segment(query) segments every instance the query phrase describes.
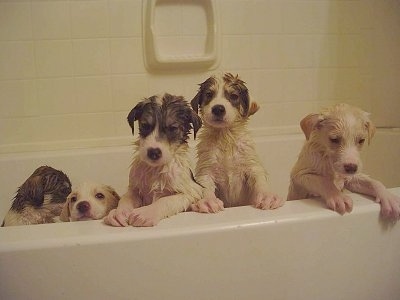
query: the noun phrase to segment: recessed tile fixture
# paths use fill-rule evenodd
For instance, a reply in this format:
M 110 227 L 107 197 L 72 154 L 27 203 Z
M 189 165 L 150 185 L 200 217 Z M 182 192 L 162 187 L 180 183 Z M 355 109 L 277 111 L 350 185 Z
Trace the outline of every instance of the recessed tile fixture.
M 211 0 L 177 1 L 179 0 L 151 0 L 147 1 L 143 1 L 143 44 L 144 56 L 146 68 L 150 71 L 158 70 L 169 71 L 176 71 L 192 69 L 200 69 L 207 70 L 215 68 L 218 65 L 220 33 L 219 28 L 219 19 L 217 11 L 217 1 Z

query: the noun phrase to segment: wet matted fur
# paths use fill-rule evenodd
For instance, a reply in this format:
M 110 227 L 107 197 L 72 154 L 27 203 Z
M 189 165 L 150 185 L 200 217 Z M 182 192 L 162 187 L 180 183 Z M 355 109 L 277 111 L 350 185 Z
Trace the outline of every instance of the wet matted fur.
M 54 218 L 59 216 L 68 195 L 71 191 L 71 183 L 67 175 L 60 171 L 48 166 L 41 166 L 35 170 L 31 176 L 19 187 L 10 209 L 4 219 L 3 226 L 22 225 L 49 223 L 55 223 Z

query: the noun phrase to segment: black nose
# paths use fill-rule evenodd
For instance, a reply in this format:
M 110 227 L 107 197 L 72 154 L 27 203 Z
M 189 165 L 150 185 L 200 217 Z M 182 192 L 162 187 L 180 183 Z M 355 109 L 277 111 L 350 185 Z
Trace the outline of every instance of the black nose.
M 150 159 L 155 161 L 159 159 L 160 157 L 161 159 L 162 153 L 161 149 L 157 148 L 149 148 L 147 151 L 147 155 Z
M 212 107 L 212 113 L 216 116 L 220 117 L 225 115 L 225 107 L 222 105 L 216 105 Z
M 84 213 L 90 210 L 90 203 L 86 201 L 82 201 L 77 204 L 77 209 L 79 212 Z
M 358 166 L 355 164 L 346 164 L 345 163 L 344 168 L 346 172 L 346 173 L 351 174 L 353 174 L 357 172 Z

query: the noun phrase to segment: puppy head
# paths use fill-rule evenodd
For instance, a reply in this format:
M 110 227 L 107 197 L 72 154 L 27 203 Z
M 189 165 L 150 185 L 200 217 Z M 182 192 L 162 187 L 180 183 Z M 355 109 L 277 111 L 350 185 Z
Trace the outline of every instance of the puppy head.
M 190 130 L 194 129 L 194 138 L 202 123 L 200 117 L 193 111 L 183 97 L 166 94 L 162 96 L 153 96 L 140 102 L 132 109 L 127 118 L 133 134 L 134 132 L 134 122 L 138 120 L 139 126 L 139 152 L 140 158 L 151 166 L 161 166 L 167 164 L 181 147 L 182 145 L 186 145 L 189 137 Z
M 220 78 L 214 76 L 201 83 L 198 92 L 191 102 L 192 108 L 197 112 L 199 107 L 205 123 L 210 126 L 218 128 L 224 128 L 231 127 L 235 122 L 239 122 L 245 120 L 259 109 L 259 106 L 254 102 L 250 105 L 250 100 L 249 93 L 244 81 L 240 80 L 238 76 L 234 76 L 230 73 L 226 73 Z
M 310 114 L 303 119 L 300 124 L 307 140 L 312 143 L 321 148 L 324 153 L 329 157 L 335 171 L 340 174 L 346 176 L 350 176 L 355 174 L 361 169 L 362 165 L 360 158 L 360 152 L 366 140 L 370 143 L 375 131 L 375 127 L 369 118 L 369 113 L 365 112 L 358 108 L 345 104 L 339 104 L 324 110 L 319 114 Z
M 48 166 L 41 166 L 35 170 L 29 178 L 20 186 L 18 190 L 11 208 L 14 210 L 19 211 L 28 205 L 36 208 L 40 208 L 49 204 L 64 203 L 68 195 L 71 191 L 71 183 L 67 175 L 60 171 Z
M 96 220 L 105 217 L 112 209 L 117 208 L 120 197 L 112 187 L 103 184 L 89 183 L 86 182 L 82 184 L 68 195 L 67 199 L 60 216 L 60 220 L 65 222 L 72 221 Z

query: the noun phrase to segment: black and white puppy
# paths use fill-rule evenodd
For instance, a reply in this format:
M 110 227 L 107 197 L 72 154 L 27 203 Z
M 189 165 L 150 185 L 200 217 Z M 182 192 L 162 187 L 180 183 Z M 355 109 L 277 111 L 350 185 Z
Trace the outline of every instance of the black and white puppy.
M 284 201 L 279 197 L 268 190 L 266 172 L 262 166 L 256 153 L 254 143 L 247 128 L 247 123 L 250 115 L 254 114 L 259 108 L 255 102 L 251 103 L 249 93 L 244 81 L 228 72 L 221 77 L 214 76 L 201 83 L 197 94 L 191 102 L 193 109 L 197 112 L 199 108 L 204 123 L 203 128 L 199 135 L 199 142 L 197 146 L 198 160 L 195 175 L 196 180 L 205 187 L 204 198 L 191 206 L 192 210 L 202 212 L 216 212 L 221 210 L 225 207 L 230 207 L 250 204 L 261 209 L 274 209 L 283 205 Z
M 25 225 L 33 224 L 54 223 L 54 218 L 59 216 L 68 195 L 71 191 L 71 183 L 67 175 L 60 171 L 48 166 L 41 166 L 35 170 L 33 174 L 19 187 L 10 209 L 6 215 L 2 226 Z
M 165 94 L 161 96 L 153 96 L 140 102 L 132 109 L 127 118 L 133 134 L 135 121 L 139 122 L 139 137 L 135 143 L 136 149 L 130 171 L 128 191 L 122 196 L 117 208 L 111 211 L 104 219 L 105 223 L 114 226 L 154 226 L 162 219 L 187 210 L 191 204 L 199 200 L 202 196 L 202 187 L 194 179 L 190 167 L 190 162 L 188 154 L 188 143 L 189 133 L 193 127 L 194 137 L 201 126 L 201 120 L 198 116 L 190 107 L 183 97 Z

